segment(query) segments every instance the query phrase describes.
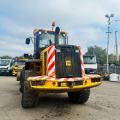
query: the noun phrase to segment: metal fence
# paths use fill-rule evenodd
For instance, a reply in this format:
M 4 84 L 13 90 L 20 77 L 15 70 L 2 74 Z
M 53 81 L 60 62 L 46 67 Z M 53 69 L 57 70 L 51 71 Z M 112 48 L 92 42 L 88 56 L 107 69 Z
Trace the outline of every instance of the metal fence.
M 120 66 L 118 66 L 112 65 L 114 66 L 109 66 L 109 72 L 111 73 L 115 73 L 120 74 Z M 104 73 L 108 70 L 106 70 L 106 66 L 99 66 L 98 68 L 98 72 Z

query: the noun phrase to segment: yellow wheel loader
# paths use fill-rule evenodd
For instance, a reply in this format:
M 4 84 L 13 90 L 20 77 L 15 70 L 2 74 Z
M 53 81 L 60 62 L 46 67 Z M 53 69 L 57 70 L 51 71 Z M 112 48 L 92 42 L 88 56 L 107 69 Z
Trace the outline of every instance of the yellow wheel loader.
M 22 93 L 22 97 L 21 104 L 23 108 L 28 108 L 33 107 L 37 105 L 38 99 L 40 94 L 52 93 L 56 93 L 56 94 L 64 92 L 68 93 L 68 97 L 70 102 L 75 103 L 79 103 L 83 104 L 83 103 L 87 102 L 88 99 L 90 95 L 90 88 L 95 87 L 101 84 L 101 76 L 97 75 L 86 76 L 84 70 L 84 64 L 82 51 L 80 46 L 74 45 L 69 45 L 68 42 L 68 35 L 65 31 L 61 31 L 59 27 L 56 27 L 55 31 L 53 30 L 39 29 L 35 29 L 33 33 L 34 35 L 34 52 L 33 59 L 26 62 L 24 67 L 20 75 L 20 90 Z M 30 44 L 31 38 L 27 38 L 26 40 L 26 44 Z
M 16 80 L 19 81 L 20 73 L 24 66 L 25 65 L 25 61 L 29 59 L 21 58 L 17 58 L 14 62 L 12 66 L 12 75 L 15 76 L 16 76 Z

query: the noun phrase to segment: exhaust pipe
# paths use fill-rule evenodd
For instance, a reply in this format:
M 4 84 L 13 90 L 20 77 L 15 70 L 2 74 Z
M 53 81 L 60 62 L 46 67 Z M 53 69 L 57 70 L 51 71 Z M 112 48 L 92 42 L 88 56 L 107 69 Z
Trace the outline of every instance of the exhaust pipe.
M 59 38 L 60 28 L 58 27 L 56 27 L 55 32 L 55 45 L 58 45 L 59 43 Z

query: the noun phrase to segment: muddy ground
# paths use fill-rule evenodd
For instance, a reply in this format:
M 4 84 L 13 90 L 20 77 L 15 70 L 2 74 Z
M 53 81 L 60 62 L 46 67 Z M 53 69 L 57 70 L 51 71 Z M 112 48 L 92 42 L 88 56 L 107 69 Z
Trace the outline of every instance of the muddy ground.
M 39 104 L 36 108 L 28 109 L 23 109 L 21 106 L 21 94 L 19 91 L 19 82 L 17 82 L 15 77 L 8 77 L 0 76 L 0 120 L 120 120 L 120 83 L 119 83 L 104 81 L 102 85 L 98 87 L 91 89 L 91 95 L 89 101 L 84 105 L 72 104 L 68 102 L 68 99 L 67 94 L 49 94 L 45 96 L 41 96 L 40 99 Z

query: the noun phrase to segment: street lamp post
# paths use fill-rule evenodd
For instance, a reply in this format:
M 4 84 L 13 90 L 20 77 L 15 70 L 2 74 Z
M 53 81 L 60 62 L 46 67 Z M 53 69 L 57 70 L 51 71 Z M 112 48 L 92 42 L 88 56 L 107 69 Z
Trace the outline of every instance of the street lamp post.
M 114 14 L 109 14 L 111 15 L 106 14 L 105 17 L 109 20 L 107 21 L 108 23 L 108 28 L 107 35 L 108 33 L 107 42 L 107 73 L 109 73 L 109 57 L 108 59 L 109 53 L 109 46 L 110 34 L 111 33 L 110 30 L 111 18 L 114 17 Z
M 118 39 L 117 35 L 118 31 L 115 31 L 115 48 L 116 58 L 116 62 L 120 61 L 119 60 L 118 49 Z

